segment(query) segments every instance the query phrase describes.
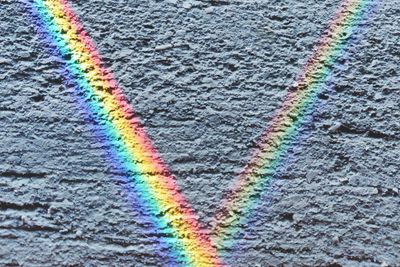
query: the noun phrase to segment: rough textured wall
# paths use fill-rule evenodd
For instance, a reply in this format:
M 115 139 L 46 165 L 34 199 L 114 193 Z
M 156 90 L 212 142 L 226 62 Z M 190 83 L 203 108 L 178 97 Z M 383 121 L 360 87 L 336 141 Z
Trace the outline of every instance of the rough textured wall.
M 81 1 L 70 2 L 143 124 L 183 192 L 198 214 L 202 223 L 209 226 L 223 194 L 245 164 L 252 148 L 292 83 L 339 4 L 339 0 L 229 1 Z M 396 0 L 381 0 L 357 33 L 357 40 L 350 44 L 335 65 L 312 116 L 301 130 L 301 137 L 296 140 L 278 174 L 264 193 L 249 221 L 238 233 L 234 248 L 220 253 L 231 266 L 321 265 L 338 264 L 346 266 L 394 266 L 400 263 L 399 197 L 400 141 L 400 100 L 399 81 L 400 3 Z M 168 260 L 160 247 L 157 233 L 150 225 L 121 177 L 111 167 L 104 149 L 92 133 L 95 126 L 84 120 L 84 116 L 62 83 L 56 62 L 50 58 L 30 24 L 19 1 L 3 0 L 0 4 L 1 85 L 0 104 L 0 265 L 16 266 L 123 265 L 164 265 Z

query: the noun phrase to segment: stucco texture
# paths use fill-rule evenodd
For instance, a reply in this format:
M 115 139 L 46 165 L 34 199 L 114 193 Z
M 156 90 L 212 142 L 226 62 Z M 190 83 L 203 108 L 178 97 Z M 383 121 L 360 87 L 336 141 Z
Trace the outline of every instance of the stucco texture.
M 340 4 L 340 0 L 202 1 L 127 1 L 70 0 L 70 5 L 91 37 L 107 67 L 111 71 L 180 188 L 206 228 L 212 225 L 214 216 L 224 195 L 245 165 L 260 137 Z M 400 2 L 396 0 L 379 0 L 354 33 L 354 37 L 334 63 L 313 108 L 270 182 L 262 191 L 249 217 L 236 234 L 233 246 L 218 251 L 225 264 L 233 266 L 400 266 L 400 69 Z M 106 149 L 93 132 L 96 123 L 87 119 L 63 83 L 56 60 L 49 56 L 24 9 L 22 1 L 2 0 L 0 4 L 0 249 L 0 266 L 163 266 L 180 264 L 171 260 L 160 243 L 160 235 L 150 223 L 151 218 L 143 211 L 124 178 L 107 159 Z

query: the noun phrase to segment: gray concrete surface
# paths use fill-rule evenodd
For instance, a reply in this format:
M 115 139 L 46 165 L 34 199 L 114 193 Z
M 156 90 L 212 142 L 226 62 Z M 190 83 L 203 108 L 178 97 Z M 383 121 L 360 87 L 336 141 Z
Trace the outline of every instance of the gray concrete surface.
M 202 1 L 119 1 L 77 0 L 70 2 L 143 124 L 158 150 L 176 178 L 177 182 L 205 225 L 209 226 L 223 194 L 248 160 L 249 153 L 292 83 L 339 4 L 340 0 Z M 231 266 L 400 266 L 400 174 L 400 90 L 399 83 L 400 3 L 396 0 L 380 0 L 357 34 L 356 38 L 334 66 L 314 111 L 272 183 L 265 191 L 247 224 L 238 232 L 233 249 L 220 251 L 224 261 Z M 0 11 L 0 197 L 0 266 L 150 266 L 172 264 L 154 229 L 128 189 L 121 174 L 112 168 L 103 145 L 97 141 L 92 132 L 93 127 L 61 81 L 56 64 L 43 47 L 19 1 L 2 0 Z M 172 49 L 156 49 L 173 43 Z

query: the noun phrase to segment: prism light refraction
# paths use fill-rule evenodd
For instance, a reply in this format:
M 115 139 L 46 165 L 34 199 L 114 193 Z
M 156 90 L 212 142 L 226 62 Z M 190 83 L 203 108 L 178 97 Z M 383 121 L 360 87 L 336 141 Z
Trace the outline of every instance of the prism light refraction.
M 64 0 L 54 0 L 50 1 L 36 0 L 32 2 L 25 2 L 41 21 L 42 28 L 40 33 L 46 33 L 61 54 L 69 74 L 73 76 L 81 97 L 90 107 L 91 115 L 96 118 L 98 124 L 101 125 L 113 148 L 118 154 L 121 166 L 128 172 L 138 194 L 152 207 L 154 216 L 158 215 L 160 223 L 159 228 L 169 227 L 176 240 L 174 247 L 183 262 L 195 266 L 215 266 L 219 265 L 216 255 L 216 251 L 208 237 L 202 230 L 192 209 L 179 191 L 174 180 L 156 152 L 151 142 L 109 71 L 103 67 L 97 51 L 82 26 Z

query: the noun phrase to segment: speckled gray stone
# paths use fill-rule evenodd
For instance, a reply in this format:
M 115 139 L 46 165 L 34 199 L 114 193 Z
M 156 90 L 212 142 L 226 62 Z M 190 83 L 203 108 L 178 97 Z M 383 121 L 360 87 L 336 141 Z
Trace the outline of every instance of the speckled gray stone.
M 105 63 L 109 67 L 179 185 L 205 226 L 209 227 L 223 195 L 246 163 L 255 144 L 339 5 L 340 0 L 202 1 L 148 1 L 74 0 L 71 5 L 96 45 Z M 356 32 L 355 37 L 335 64 L 310 117 L 306 121 L 275 178 L 264 191 L 247 223 L 241 228 L 231 249 L 220 251 L 224 261 L 232 266 L 398 266 L 400 262 L 400 175 L 400 69 L 400 4 L 398 0 L 381 0 Z M 168 247 L 160 242 L 161 238 L 120 173 L 114 169 L 104 144 L 97 140 L 90 123 L 59 76 L 58 59 L 50 57 L 24 12 L 22 1 L 2 0 L 0 4 L 0 85 L 0 266 L 149 266 L 174 264 L 168 256 Z

